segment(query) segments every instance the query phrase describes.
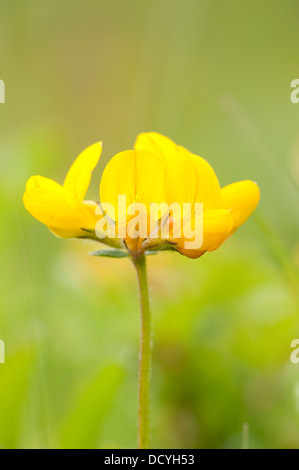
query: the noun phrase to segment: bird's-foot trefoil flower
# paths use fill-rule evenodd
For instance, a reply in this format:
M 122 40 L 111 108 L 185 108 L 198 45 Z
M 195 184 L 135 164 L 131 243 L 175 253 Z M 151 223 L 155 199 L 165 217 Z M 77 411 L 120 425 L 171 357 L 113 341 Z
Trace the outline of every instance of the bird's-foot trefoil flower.
M 197 258 L 220 247 L 249 217 L 259 202 L 260 192 L 257 184 L 249 180 L 234 183 L 222 188 L 213 169 L 207 161 L 157 133 L 151 132 L 138 135 L 134 149 L 120 152 L 111 159 L 104 170 L 100 184 L 100 202 L 84 201 L 92 173 L 98 162 L 102 149 L 102 143 L 94 144 L 81 153 L 69 171 L 63 185 L 41 176 L 35 176 L 29 179 L 24 197 L 25 207 L 35 218 L 44 224 L 58 237 L 90 239 L 109 246 L 109 250 L 97 250 L 93 255 L 120 258 L 127 257 L 131 259 L 136 269 L 141 301 L 141 327 L 139 384 L 138 447 L 147 449 L 150 445 L 149 408 L 150 404 L 151 324 L 146 268 L 146 256 L 166 250 L 175 251 L 190 258 Z
M 130 253 L 140 253 L 155 252 L 167 249 L 180 252 L 190 258 L 198 258 L 207 252 L 216 250 L 240 225 L 244 223 L 257 206 L 260 194 L 257 184 L 248 180 L 232 184 L 221 188 L 215 172 L 206 160 L 173 143 L 170 139 L 157 133 L 143 133 L 138 136 L 134 149 L 122 152 L 113 157 L 105 168 L 100 184 L 100 198 L 107 215 L 106 226 L 113 234 L 124 242 Z M 103 233 L 104 219 L 98 222 L 99 232 Z M 123 204 L 121 198 L 126 199 Z
M 99 160 L 102 150 L 102 142 L 98 142 L 90 146 L 79 155 L 71 167 L 66 177 L 63 186 L 50 179 L 40 176 L 34 176 L 29 179 L 26 186 L 26 191 L 23 198 L 24 204 L 27 210 L 38 220 L 44 224 L 57 236 L 63 238 L 73 238 L 98 240 L 95 231 L 97 222 L 101 219 L 101 214 L 97 214 L 97 207 L 98 203 L 94 201 L 84 200 L 89 186 L 92 174 Z M 120 246 L 119 241 L 111 239 L 107 240 L 103 239 L 104 242 L 111 246 Z

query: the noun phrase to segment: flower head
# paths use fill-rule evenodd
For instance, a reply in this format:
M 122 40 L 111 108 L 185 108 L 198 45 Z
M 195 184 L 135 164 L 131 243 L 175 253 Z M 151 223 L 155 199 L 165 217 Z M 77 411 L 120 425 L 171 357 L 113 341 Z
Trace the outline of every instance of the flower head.
M 177 145 L 168 138 L 156 133 L 142 133 L 137 138 L 134 150 L 122 152 L 113 157 L 106 167 L 103 174 L 100 187 L 100 200 L 117 207 L 119 195 L 126 195 L 127 209 L 130 204 L 142 202 L 147 210 L 147 220 L 149 209 L 156 204 L 166 204 L 166 212 L 158 215 L 151 226 L 148 222 L 146 232 L 143 237 L 132 237 L 130 223 L 133 217 L 127 214 L 125 219 L 127 228 L 125 240 L 128 247 L 133 250 L 152 249 L 162 249 L 168 246 L 191 258 L 196 258 L 208 251 L 212 251 L 218 248 L 240 225 L 244 223 L 254 210 L 259 202 L 260 193 L 257 184 L 248 180 L 232 184 L 221 189 L 218 179 L 213 169 L 206 160 Z M 191 243 L 197 237 L 195 220 L 199 214 L 201 223 L 198 228 L 201 232 L 201 241 L 200 246 Z M 188 238 L 181 231 L 182 222 L 187 222 L 193 229 Z M 180 210 L 181 218 L 167 211 L 175 204 Z M 168 220 L 168 230 L 163 232 L 163 221 Z M 184 216 L 184 206 L 188 204 L 190 209 L 188 214 Z M 121 215 L 116 211 L 115 222 Z M 157 230 L 152 230 L 155 223 Z
M 102 143 L 98 142 L 85 150 L 79 155 L 70 169 L 67 175 L 63 185 L 61 185 L 50 179 L 39 176 L 34 176 L 29 179 L 23 199 L 26 209 L 38 220 L 47 226 L 56 235 L 63 238 L 93 238 L 95 231 L 95 227 L 99 217 L 96 216 L 96 203 L 91 201 L 84 201 L 85 196 L 90 183 L 92 172 L 98 163 L 102 149 Z
M 134 149 L 121 152 L 113 157 L 105 168 L 100 185 L 100 207 L 94 202 L 84 200 L 91 176 L 100 156 L 102 145 L 98 144 L 93 145 L 79 155 L 69 172 L 63 186 L 40 176 L 33 177 L 28 181 L 24 201 L 27 210 L 40 221 L 45 224 L 58 236 L 74 238 L 93 238 L 109 245 L 123 247 L 129 253 L 144 253 L 166 249 L 175 250 L 191 258 L 197 258 L 206 252 L 215 250 L 251 215 L 259 201 L 260 193 L 257 184 L 248 180 L 235 183 L 221 188 L 215 172 L 206 160 L 177 145 L 169 139 L 157 133 L 142 133 L 137 138 Z

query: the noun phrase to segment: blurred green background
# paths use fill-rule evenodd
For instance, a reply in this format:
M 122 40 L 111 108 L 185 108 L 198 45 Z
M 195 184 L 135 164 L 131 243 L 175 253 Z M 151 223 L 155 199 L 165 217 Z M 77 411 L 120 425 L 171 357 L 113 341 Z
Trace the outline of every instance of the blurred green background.
M 298 25 L 299 5 L 296 0 L 214 0 L 117 0 L 27 1 L 1 2 L 0 29 L 0 77 L 6 84 L 6 104 L 0 104 L 0 208 L 1 212 L 0 337 L 6 344 L 6 365 L 0 365 L 0 446 L 4 448 L 124 448 L 136 447 L 137 397 L 137 367 L 139 343 L 139 320 L 138 299 L 134 271 L 127 260 L 93 259 L 87 255 L 93 246 L 57 239 L 26 212 L 21 201 L 27 178 L 36 173 L 61 181 L 78 153 L 96 140 L 104 140 L 104 150 L 89 191 L 89 199 L 98 199 L 98 186 L 104 166 L 115 153 L 132 147 L 137 134 L 142 131 L 158 131 L 210 161 L 223 185 L 243 179 L 258 181 L 262 195 L 260 205 L 253 217 L 217 251 L 193 261 L 176 254 L 164 254 L 148 259 L 154 330 L 154 348 L 152 402 L 152 435 L 154 448 L 242 448 L 244 422 L 249 425 L 249 446 L 253 448 L 299 448 L 299 365 L 290 363 L 291 341 L 299 336 L 299 213 L 299 106 L 290 102 L 290 82 L 298 76 Z

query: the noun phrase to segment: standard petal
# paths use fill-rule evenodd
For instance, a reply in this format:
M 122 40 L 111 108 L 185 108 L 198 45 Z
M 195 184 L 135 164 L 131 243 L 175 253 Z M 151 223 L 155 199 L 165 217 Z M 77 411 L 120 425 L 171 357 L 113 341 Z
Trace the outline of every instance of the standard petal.
M 176 144 L 172 140 L 167 137 L 155 132 L 149 132 L 147 133 L 142 133 L 138 135 L 134 147 L 136 150 L 145 149 L 155 154 L 159 154 L 163 158 L 169 158 L 176 150 Z
M 100 187 L 100 197 L 102 205 L 111 204 L 115 212 L 115 218 L 117 219 L 119 215 L 118 206 L 119 200 L 119 196 L 126 196 L 126 201 L 125 210 L 130 205 L 134 203 L 143 203 L 148 210 L 151 203 L 160 203 L 165 201 L 165 170 L 163 162 L 160 157 L 146 150 L 129 150 L 120 153 L 114 156 L 107 165 L 102 176 Z M 112 218 L 113 214 L 109 214 Z
M 189 203 L 193 204 L 196 195 L 197 181 L 195 169 L 192 158 L 192 154 L 182 147 L 177 146 L 175 143 L 168 138 L 158 133 L 152 132 L 148 133 L 143 133 L 138 136 L 135 145 L 135 149 L 145 149 L 158 155 L 163 158 L 166 164 L 166 201 L 168 204 L 177 203 L 181 205 L 184 203 Z
M 77 158 L 70 169 L 66 177 L 64 184 L 64 188 L 77 199 L 82 202 L 85 197 L 86 193 L 90 183 L 92 173 L 96 166 L 99 160 L 102 150 L 102 142 L 99 142 L 92 145 L 83 151 Z
M 223 207 L 231 211 L 232 216 L 233 220 L 233 225 L 232 232 L 234 231 L 248 219 L 257 206 L 260 198 L 260 191 L 258 185 L 252 181 L 248 180 L 243 181 L 231 184 L 221 189 L 221 194 Z
M 182 238 L 175 240 L 177 244 L 176 249 L 182 254 L 190 258 L 198 258 L 207 251 L 213 251 L 220 247 L 221 245 L 226 239 L 230 233 L 233 225 L 232 217 L 229 211 L 221 209 L 216 210 L 212 210 L 205 212 L 203 216 L 202 239 L 202 246 L 194 248 L 186 248 L 186 242 L 194 241 Z

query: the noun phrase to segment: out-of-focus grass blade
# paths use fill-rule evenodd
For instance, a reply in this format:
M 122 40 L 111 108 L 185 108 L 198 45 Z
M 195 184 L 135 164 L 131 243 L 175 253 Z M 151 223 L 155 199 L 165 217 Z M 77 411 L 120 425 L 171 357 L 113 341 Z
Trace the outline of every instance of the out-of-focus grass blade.
M 243 425 L 242 440 L 242 449 L 245 450 L 249 449 L 249 428 L 248 423 L 244 423 Z
M 254 224 L 251 225 L 257 237 L 262 244 L 265 251 L 276 265 L 280 268 L 280 270 L 284 273 L 288 280 L 291 280 L 293 286 L 294 283 L 299 284 L 299 271 L 289 252 L 287 248 L 264 218 L 261 217 L 256 214 L 254 214 L 253 218 Z
M 114 398 L 122 381 L 123 375 L 123 370 L 118 366 L 114 365 L 110 365 L 103 368 L 100 372 L 86 387 L 77 397 L 62 430 L 61 439 L 61 447 L 68 449 L 91 449 L 98 448 L 101 428 L 104 419 L 113 405 Z

